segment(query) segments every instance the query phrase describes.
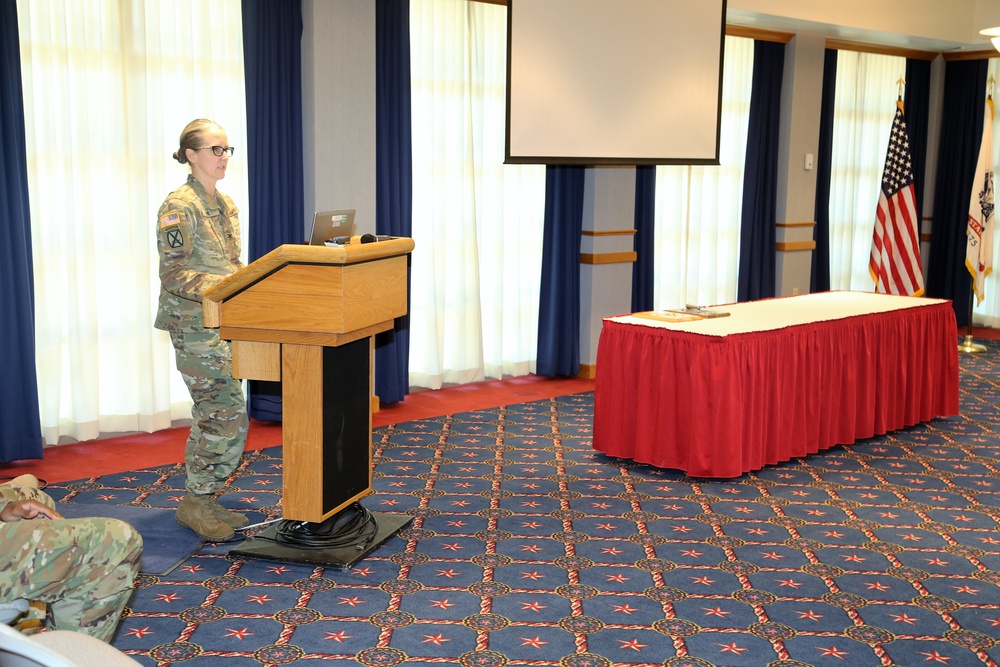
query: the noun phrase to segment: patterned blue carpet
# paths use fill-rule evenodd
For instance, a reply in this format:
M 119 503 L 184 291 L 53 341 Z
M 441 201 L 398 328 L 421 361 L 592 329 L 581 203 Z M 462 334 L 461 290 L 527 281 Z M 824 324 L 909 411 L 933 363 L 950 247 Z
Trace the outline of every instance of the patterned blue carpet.
M 145 665 L 311 665 L 337 659 L 371 667 L 450 665 L 482 667 L 561 665 L 565 667 L 746 665 L 756 667 L 827 666 L 997 665 L 1000 655 L 1000 461 L 997 344 L 985 354 L 961 356 L 962 414 L 725 481 L 701 480 L 599 455 L 590 447 L 593 395 L 588 393 L 376 429 L 374 489 L 364 503 L 372 511 L 408 514 L 415 521 L 349 570 L 227 557 L 223 547 L 209 545 L 166 576 L 143 575 L 114 644 Z M 54 498 L 69 501 L 175 508 L 182 492 L 183 469 L 174 466 L 107 476 L 48 488 Z M 280 448 L 249 453 L 221 501 L 258 519 L 279 516 Z

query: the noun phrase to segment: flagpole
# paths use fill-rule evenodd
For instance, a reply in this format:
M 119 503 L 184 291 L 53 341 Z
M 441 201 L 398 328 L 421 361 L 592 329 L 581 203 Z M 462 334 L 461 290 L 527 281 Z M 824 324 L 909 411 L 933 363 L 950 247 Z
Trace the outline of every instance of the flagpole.
M 902 94 L 904 80 L 901 76 L 898 81 L 899 89 L 881 182 L 881 186 L 873 222 L 872 242 L 869 260 L 869 271 L 874 283 L 874 292 L 919 297 L 925 293 L 919 239 L 919 219 L 916 212 L 915 189 Z
M 973 275 L 971 287 L 967 327 L 967 332 L 963 342 L 958 345 L 959 352 L 974 353 L 984 352 L 987 348 L 983 345 L 974 342 L 973 329 L 973 312 L 975 301 L 979 296 L 976 289 L 977 285 L 977 275 Z M 989 76 L 988 85 L 987 104 L 991 104 L 993 95 L 993 89 L 995 81 L 994 76 Z M 984 121 L 983 135 L 986 137 L 989 130 L 984 124 L 991 121 L 991 116 Z M 991 194 L 992 185 L 990 183 L 986 190 Z M 984 226 L 987 222 L 988 214 L 984 216 Z M 978 252 L 982 253 L 983 250 L 981 246 Z M 986 252 L 993 252 L 990 247 Z M 980 153 L 984 152 L 981 147 Z M 993 180 L 990 176 L 988 181 Z
M 976 295 L 974 281 L 971 290 L 972 292 L 970 296 L 967 332 L 962 343 L 958 345 L 959 352 L 974 353 L 984 352 L 988 349 L 984 345 L 974 342 L 973 329 L 973 311 Z

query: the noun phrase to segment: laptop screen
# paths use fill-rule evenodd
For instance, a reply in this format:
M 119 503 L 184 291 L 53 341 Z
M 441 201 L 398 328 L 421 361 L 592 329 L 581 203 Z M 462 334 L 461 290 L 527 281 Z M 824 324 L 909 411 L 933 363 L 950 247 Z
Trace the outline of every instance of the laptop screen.
M 355 209 L 348 210 L 320 211 L 315 213 L 311 232 L 308 244 L 313 245 L 322 245 L 327 241 L 339 237 L 349 237 L 354 235 L 354 225 Z

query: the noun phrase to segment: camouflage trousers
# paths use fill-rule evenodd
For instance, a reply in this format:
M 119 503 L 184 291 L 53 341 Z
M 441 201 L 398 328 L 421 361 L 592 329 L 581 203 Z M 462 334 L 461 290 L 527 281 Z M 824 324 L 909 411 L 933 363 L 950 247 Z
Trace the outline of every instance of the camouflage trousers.
M 55 629 L 78 631 L 108 642 L 112 639 L 124 608 L 130 597 L 139 568 L 142 549 L 141 535 L 131 526 L 121 520 L 102 518 L 84 518 L 53 520 L 37 519 L 0 523 L 0 601 L 6 602 L 22 598 L 47 604 Z M 46 494 L 33 487 L 18 488 L 22 498 L 36 500 L 54 508 L 56 503 Z
M 186 488 L 191 494 L 202 495 L 217 493 L 239 464 L 245 446 L 249 424 L 241 382 L 232 377 L 230 343 L 221 340 L 216 332 L 194 333 L 171 332 L 171 339 L 175 350 L 176 366 L 182 375 L 193 402 L 191 431 L 186 444 L 185 463 L 187 476 Z

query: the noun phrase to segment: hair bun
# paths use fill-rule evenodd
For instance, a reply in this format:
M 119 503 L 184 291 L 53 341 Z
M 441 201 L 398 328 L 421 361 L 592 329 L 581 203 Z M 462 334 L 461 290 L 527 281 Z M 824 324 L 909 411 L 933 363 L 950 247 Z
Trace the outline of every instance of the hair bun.
M 187 160 L 180 151 L 175 151 L 172 156 L 175 160 L 182 164 L 186 164 Z

